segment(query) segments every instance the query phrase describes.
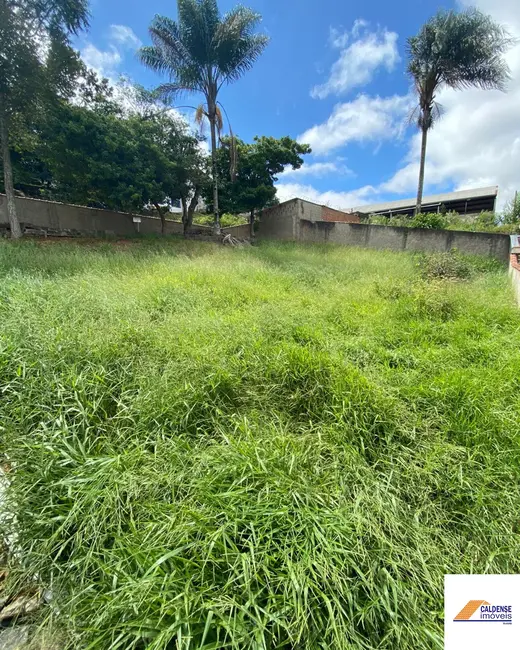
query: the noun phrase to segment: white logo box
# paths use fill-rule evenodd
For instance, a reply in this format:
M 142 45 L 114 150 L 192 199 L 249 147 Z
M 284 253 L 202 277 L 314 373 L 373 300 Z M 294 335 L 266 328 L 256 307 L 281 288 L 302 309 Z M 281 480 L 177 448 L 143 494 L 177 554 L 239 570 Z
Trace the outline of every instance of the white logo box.
M 445 618 L 445 650 L 520 650 L 520 575 L 446 575 L 444 588 L 445 604 L 444 610 Z

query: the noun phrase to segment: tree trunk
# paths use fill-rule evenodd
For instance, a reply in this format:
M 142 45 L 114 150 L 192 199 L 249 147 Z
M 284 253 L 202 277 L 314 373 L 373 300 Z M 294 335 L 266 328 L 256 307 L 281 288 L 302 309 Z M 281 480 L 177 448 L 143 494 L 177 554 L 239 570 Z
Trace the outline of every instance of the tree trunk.
M 422 132 L 421 154 L 417 198 L 415 212 L 416 215 L 421 213 L 424 181 L 425 170 L 425 166 L 426 150 L 427 142 L 428 128 L 423 126 Z
M 166 220 L 163 212 L 160 207 L 158 203 L 154 203 L 154 207 L 155 207 L 160 217 L 161 221 L 161 235 L 163 236 L 165 235 L 166 225 Z
M 190 227 L 188 213 L 187 200 L 185 197 L 181 197 L 182 215 L 183 231 L 183 235 L 186 237 L 189 233 Z
M 187 209 L 187 224 L 188 230 L 190 230 L 193 222 L 193 217 L 198 203 L 200 190 L 196 187 Z
M 22 233 L 16 210 L 11 158 L 9 148 L 8 125 L 8 119 L 2 104 L 0 102 L 0 137 L 2 149 L 2 157 L 4 172 L 4 180 L 7 208 L 7 214 L 10 226 L 11 236 L 14 240 L 22 237 Z
M 209 107 L 209 114 L 211 137 L 212 174 L 213 178 L 213 196 L 214 218 L 214 234 L 219 235 L 221 234 L 218 198 L 217 158 L 216 127 L 216 122 L 215 107 Z
M 250 239 L 253 240 L 255 234 L 254 231 L 254 225 L 255 219 L 254 212 L 254 208 L 252 208 L 250 214 Z

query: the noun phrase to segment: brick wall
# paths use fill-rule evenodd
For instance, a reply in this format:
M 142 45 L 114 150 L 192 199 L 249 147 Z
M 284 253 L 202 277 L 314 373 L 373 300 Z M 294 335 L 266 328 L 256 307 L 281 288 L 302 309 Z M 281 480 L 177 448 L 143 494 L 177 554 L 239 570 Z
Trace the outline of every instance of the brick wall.
M 520 252 L 516 252 L 510 254 L 510 267 L 509 269 L 513 287 L 518 305 L 520 306 Z
M 340 211 L 324 206 L 322 206 L 321 213 L 321 220 L 325 221 L 334 222 L 356 223 L 360 223 L 361 219 L 359 213 L 348 213 Z

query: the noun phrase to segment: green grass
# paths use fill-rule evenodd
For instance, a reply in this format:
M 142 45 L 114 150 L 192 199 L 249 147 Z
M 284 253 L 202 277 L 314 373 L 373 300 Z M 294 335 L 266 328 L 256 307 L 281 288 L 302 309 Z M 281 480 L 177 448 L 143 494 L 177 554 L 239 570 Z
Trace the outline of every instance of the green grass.
M 520 312 L 515 308 L 505 269 L 480 260 L 461 281 L 436 279 L 433 265 L 404 254 L 329 247 L 268 244 L 240 250 L 193 242 L 169 240 L 115 245 L 48 244 L 0 242 L 0 399 L 1 449 L 12 462 L 10 500 L 16 510 L 25 572 L 52 589 L 54 601 L 42 611 L 47 626 L 60 626 L 71 648 L 157 650 L 318 650 L 420 650 L 442 648 L 443 580 L 444 573 L 520 573 L 520 458 L 518 416 L 520 409 Z

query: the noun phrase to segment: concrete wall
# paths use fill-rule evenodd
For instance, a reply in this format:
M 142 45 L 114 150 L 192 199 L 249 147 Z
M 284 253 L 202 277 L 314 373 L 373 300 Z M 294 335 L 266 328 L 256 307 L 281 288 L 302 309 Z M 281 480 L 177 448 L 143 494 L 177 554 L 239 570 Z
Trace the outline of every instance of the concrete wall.
M 293 199 L 282 204 L 263 210 L 260 216 L 260 220 L 258 234 L 258 239 L 270 239 L 292 241 L 298 241 L 299 237 L 299 221 L 300 199 Z
M 307 201 L 296 198 L 264 210 L 260 213 L 260 224 L 258 234 L 258 239 L 272 239 L 296 241 L 300 241 L 300 224 L 304 221 L 319 223 L 325 221 L 339 221 L 360 223 L 360 214 L 349 214 Z
M 133 224 L 133 215 L 120 212 L 90 208 L 67 204 L 17 197 L 15 200 L 19 219 L 22 224 L 44 229 L 50 229 L 58 231 L 75 231 L 86 235 L 97 236 L 113 235 L 118 236 L 128 236 L 137 233 L 137 224 Z M 141 222 L 139 226 L 139 232 L 143 234 L 161 234 L 161 222 L 159 218 L 147 216 L 141 216 Z M 237 239 L 244 239 L 249 237 L 249 224 L 224 228 Z M 166 234 L 183 234 L 183 226 L 181 222 L 170 220 L 166 220 Z M 6 210 L 6 196 L 0 193 L 0 225 L 8 222 Z M 201 229 L 210 232 L 210 228 L 203 226 L 196 226 L 197 230 Z
M 510 241 L 508 236 L 494 233 L 476 233 L 470 232 L 427 229 L 420 229 L 334 222 L 320 222 L 302 221 L 299 230 L 300 234 L 299 241 L 320 242 L 325 242 L 378 249 L 400 250 L 429 252 L 433 251 L 444 252 L 454 248 L 464 253 L 476 254 L 494 257 L 506 262 L 509 257 Z
M 276 239 L 319 243 L 326 242 L 377 249 L 444 252 L 455 248 L 465 253 L 477 254 L 495 257 L 505 262 L 509 259 L 510 241 L 508 236 L 502 234 L 428 229 L 415 229 L 403 227 L 382 226 L 322 220 L 322 207 L 297 198 L 265 211 L 261 214 L 258 239 Z
M 250 225 L 248 223 L 234 226 L 222 227 L 223 232 L 228 233 L 237 239 L 250 239 Z

